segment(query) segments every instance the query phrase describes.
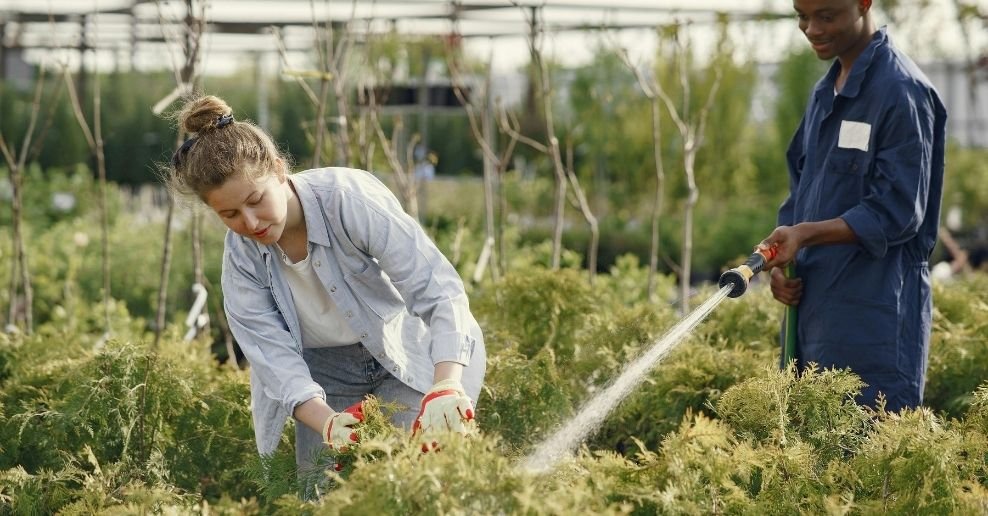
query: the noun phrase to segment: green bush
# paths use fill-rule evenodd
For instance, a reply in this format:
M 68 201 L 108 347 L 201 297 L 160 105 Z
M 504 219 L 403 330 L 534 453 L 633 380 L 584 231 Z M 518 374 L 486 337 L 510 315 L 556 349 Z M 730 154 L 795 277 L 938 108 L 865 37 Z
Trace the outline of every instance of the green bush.
M 98 244 L 76 245 L 75 235 L 88 229 L 86 217 L 58 222 L 29 240 L 35 255 L 39 319 L 34 335 L 0 334 L 0 514 L 44 513 L 216 512 L 221 514 L 504 513 L 558 514 L 590 510 L 601 513 L 750 514 L 916 512 L 922 514 L 983 512 L 988 482 L 988 395 L 984 386 L 986 277 L 980 275 L 938 287 L 926 409 L 896 414 L 864 409 L 853 403 L 861 380 L 846 371 L 808 371 L 801 375 L 777 370 L 780 306 L 757 281 L 743 298 L 726 300 L 658 363 L 575 455 L 541 476 L 523 470 L 525 455 L 671 329 L 681 318 L 670 304 L 674 280 L 660 274 L 656 301 L 647 299 L 647 271 L 634 256 L 623 256 L 591 285 L 575 254 L 566 253 L 562 271 L 547 271 L 548 245 L 514 251 L 509 271 L 498 283 L 485 280 L 470 286 L 471 304 L 484 330 L 489 354 L 487 378 L 477 408 L 480 435 L 470 439 L 442 435 L 440 452 L 422 455 L 417 442 L 385 423 L 388 408 L 371 404 L 359 447 L 318 457 L 325 470 L 296 475 L 290 424 L 274 457 L 257 458 L 251 427 L 247 372 L 220 366 L 207 341 L 182 342 L 180 325 L 169 324 L 158 348 L 150 346 L 148 322 L 158 278 L 139 267 L 126 267 L 110 305 L 111 335 L 105 336 Z M 139 265 L 161 237 L 122 216 L 113 229 L 113 263 Z M 192 266 L 186 252 L 176 253 L 173 307 L 180 307 Z M 215 252 L 222 232 L 208 224 L 206 237 Z M 299 495 L 311 486 L 320 485 L 323 497 L 309 500 Z M 467 245 L 460 267 L 470 267 L 478 250 Z M 218 256 L 207 259 L 207 277 L 218 275 Z M 696 290 L 697 301 L 715 292 L 709 285 Z M 437 239 L 452 247 L 456 237 L 444 232 Z M 178 230 L 177 250 L 184 246 L 184 230 Z
M 489 355 L 488 370 L 484 388 L 478 401 L 477 414 L 480 426 L 486 432 L 499 436 L 511 447 L 522 448 L 543 437 L 565 417 L 572 412 L 572 400 L 564 385 L 551 349 L 544 349 L 531 359 L 510 350 L 503 351 Z
M 988 275 L 977 274 L 964 281 L 946 285 L 936 285 L 934 291 L 934 313 L 927 378 L 923 403 L 952 417 L 960 417 L 972 401 L 972 393 L 988 376 Z
M 597 317 L 594 293 L 578 270 L 566 269 L 555 271 L 537 268 L 532 268 L 522 272 L 512 273 L 479 295 L 471 304 L 486 331 L 504 334 L 509 341 L 517 343 L 517 349 L 530 358 L 544 348 L 551 348 L 559 359 L 565 361 L 573 357 L 575 351 L 572 340 Z
M 14 365 L 0 392 L 0 441 L 4 442 L 0 470 L 8 470 L 10 484 L 2 484 L 12 500 L 35 500 L 34 487 L 38 482 L 52 482 L 75 494 L 65 499 L 57 488 L 50 493 L 37 493 L 43 506 L 60 507 L 71 502 L 92 509 L 109 500 L 137 500 L 129 498 L 113 498 L 120 489 L 144 494 L 135 496 L 169 503 L 179 500 L 199 501 L 204 494 L 218 500 L 223 495 L 248 498 L 252 493 L 243 473 L 244 458 L 255 454 L 249 412 L 247 375 L 218 367 L 203 341 L 185 343 L 169 337 L 158 351 L 125 338 L 141 334 L 141 329 L 128 335 L 121 323 L 119 338 L 101 339 L 99 334 L 68 333 L 60 320 L 44 324 L 34 336 L 4 337 L 1 343 Z M 84 493 L 103 492 L 90 500 Z

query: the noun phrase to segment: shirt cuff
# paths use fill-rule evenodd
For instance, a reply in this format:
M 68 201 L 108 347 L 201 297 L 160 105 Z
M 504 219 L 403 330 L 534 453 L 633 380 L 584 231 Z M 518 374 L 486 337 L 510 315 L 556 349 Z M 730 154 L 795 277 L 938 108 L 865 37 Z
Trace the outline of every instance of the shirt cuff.
M 868 209 L 862 206 L 857 206 L 844 213 L 841 217 L 848 225 L 858 238 L 858 243 L 871 255 L 875 258 L 881 258 L 885 256 L 888 248 L 888 243 L 879 221 Z
M 291 389 L 287 398 L 282 404 L 290 416 L 294 417 L 294 410 L 300 405 L 314 398 L 319 398 L 325 400 L 326 395 L 324 389 L 315 382 L 310 382 L 300 387 Z
M 474 351 L 476 340 L 468 334 L 462 333 L 445 333 L 447 334 L 434 335 L 432 343 L 431 357 L 434 364 L 442 362 L 455 362 L 464 366 L 468 366 Z

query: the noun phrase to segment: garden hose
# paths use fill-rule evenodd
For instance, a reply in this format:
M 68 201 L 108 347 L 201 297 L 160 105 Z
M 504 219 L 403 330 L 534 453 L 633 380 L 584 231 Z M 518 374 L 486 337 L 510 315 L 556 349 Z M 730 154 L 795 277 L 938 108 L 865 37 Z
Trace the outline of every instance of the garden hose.
M 794 305 L 786 305 L 784 313 L 783 338 L 783 351 L 781 365 L 784 370 L 795 358 L 797 335 L 797 307 Z M 785 277 L 790 279 L 795 276 L 794 263 L 789 263 L 785 268 Z
M 740 297 L 747 289 L 748 283 L 751 278 L 763 269 L 765 264 L 776 256 L 778 251 L 777 244 L 772 246 L 758 249 L 748 258 L 744 264 L 724 272 L 719 279 L 719 287 L 723 288 L 728 285 L 733 285 L 732 290 L 726 295 L 733 298 Z

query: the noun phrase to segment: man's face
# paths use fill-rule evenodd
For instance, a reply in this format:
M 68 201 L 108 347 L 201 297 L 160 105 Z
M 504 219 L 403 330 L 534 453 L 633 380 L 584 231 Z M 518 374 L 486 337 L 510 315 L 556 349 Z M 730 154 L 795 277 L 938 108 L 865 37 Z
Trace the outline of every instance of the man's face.
M 865 34 L 866 26 L 864 15 L 870 7 L 871 0 L 794 0 L 794 8 L 797 13 L 799 27 L 809 41 L 819 59 L 828 60 L 846 55 L 860 49 L 861 42 L 870 40 L 870 34 Z

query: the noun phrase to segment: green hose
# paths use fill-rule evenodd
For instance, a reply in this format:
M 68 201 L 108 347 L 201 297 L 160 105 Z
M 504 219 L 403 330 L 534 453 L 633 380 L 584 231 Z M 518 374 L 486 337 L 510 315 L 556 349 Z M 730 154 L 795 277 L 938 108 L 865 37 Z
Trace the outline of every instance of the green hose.
M 797 332 L 797 306 L 786 305 L 784 316 L 784 330 L 783 339 L 784 345 L 781 365 L 783 369 L 788 368 L 789 364 L 795 359 Z M 790 262 L 785 268 L 785 278 L 793 278 L 795 275 L 794 264 Z

